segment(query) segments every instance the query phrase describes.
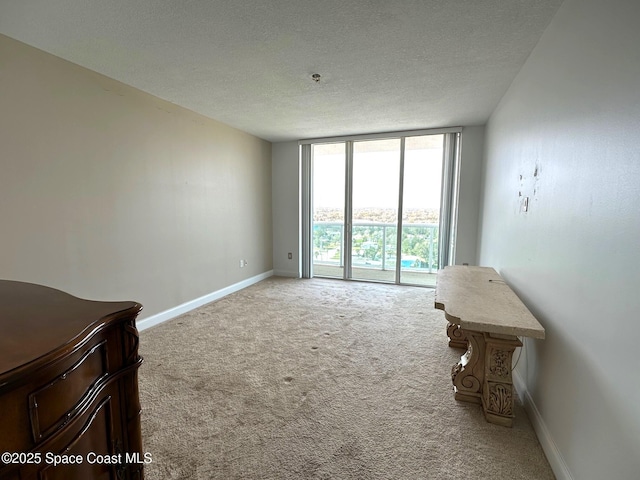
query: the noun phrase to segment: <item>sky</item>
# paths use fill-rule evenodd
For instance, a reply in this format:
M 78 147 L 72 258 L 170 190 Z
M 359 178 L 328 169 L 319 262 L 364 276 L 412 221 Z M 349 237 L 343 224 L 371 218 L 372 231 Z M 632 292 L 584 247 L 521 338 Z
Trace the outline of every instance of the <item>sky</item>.
M 373 148 L 358 148 L 358 143 L 354 144 L 353 208 L 390 208 L 397 209 L 400 159 L 398 139 L 390 139 L 397 142 L 396 148 L 382 148 L 377 151 Z M 439 210 L 442 166 L 442 148 L 427 148 L 423 145 L 417 145 L 411 148 L 408 142 L 405 153 L 404 210 L 423 208 Z M 345 160 L 344 149 L 337 148 L 324 154 L 314 153 L 314 208 L 344 208 L 344 192 Z

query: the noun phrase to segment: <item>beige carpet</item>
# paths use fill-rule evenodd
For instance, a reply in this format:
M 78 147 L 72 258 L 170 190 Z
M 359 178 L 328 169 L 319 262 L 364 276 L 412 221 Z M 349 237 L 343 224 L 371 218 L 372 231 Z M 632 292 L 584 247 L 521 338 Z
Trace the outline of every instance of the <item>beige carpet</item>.
M 274 277 L 142 333 L 140 351 L 146 360 L 140 371 L 140 389 L 143 411 L 142 428 L 145 451 L 152 454 L 153 462 L 146 466 L 146 480 L 185 479 L 385 479 L 554 479 L 552 472 L 523 409 L 518 406 L 513 429 L 485 423 L 480 406 L 455 402 L 449 374 L 461 351 L 448 348 L 443 313 L 434 309 L 432 289 L 317 279 L 299 280 Z

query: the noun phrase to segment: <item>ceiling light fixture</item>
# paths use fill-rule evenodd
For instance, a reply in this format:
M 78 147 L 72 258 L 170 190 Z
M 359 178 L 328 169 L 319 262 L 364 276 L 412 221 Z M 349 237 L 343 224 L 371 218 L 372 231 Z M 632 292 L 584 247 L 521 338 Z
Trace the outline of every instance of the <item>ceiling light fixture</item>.
M 317 73 L 315 73 L 311 75 L 312 80 L 317 83 L 320 81 L 321 77 L 321 75 Z

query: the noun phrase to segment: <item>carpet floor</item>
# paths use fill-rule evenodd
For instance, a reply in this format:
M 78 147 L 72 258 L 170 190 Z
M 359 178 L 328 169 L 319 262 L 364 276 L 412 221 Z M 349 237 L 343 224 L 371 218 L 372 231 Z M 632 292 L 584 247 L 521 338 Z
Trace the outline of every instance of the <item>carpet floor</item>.
M 513 429 L 486 423 L 480 406 L 454 401 L 450 376 L 451 368 L 462 352 L 448 347 L 443 312 L 434 309 L 433 291 L 425 288 L 317 279 L 303 280 L 273 277 L 141 333 L 140 352 L 145 361 L 139 373 L 144 448 L 154 460 L 144 468 L 146 480 L 191 479 L 203 480 L 304 479 L 384 480 L 435 479 L 554 479 L 551 470 L 524 410 L 517 404 Z

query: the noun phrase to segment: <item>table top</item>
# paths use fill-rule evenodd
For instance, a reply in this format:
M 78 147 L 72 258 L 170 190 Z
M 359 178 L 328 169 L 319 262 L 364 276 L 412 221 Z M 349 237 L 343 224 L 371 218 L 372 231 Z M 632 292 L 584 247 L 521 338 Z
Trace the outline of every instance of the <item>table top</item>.
M 504 335 L 523 336 L 541 339 L 545 338 L 545 330 L 499 274 L 493 268 L 470 266 L 450 266 L 438 271 L 435 298 L 435 308 L 444 310 L 446 319 L 464 329 Z

